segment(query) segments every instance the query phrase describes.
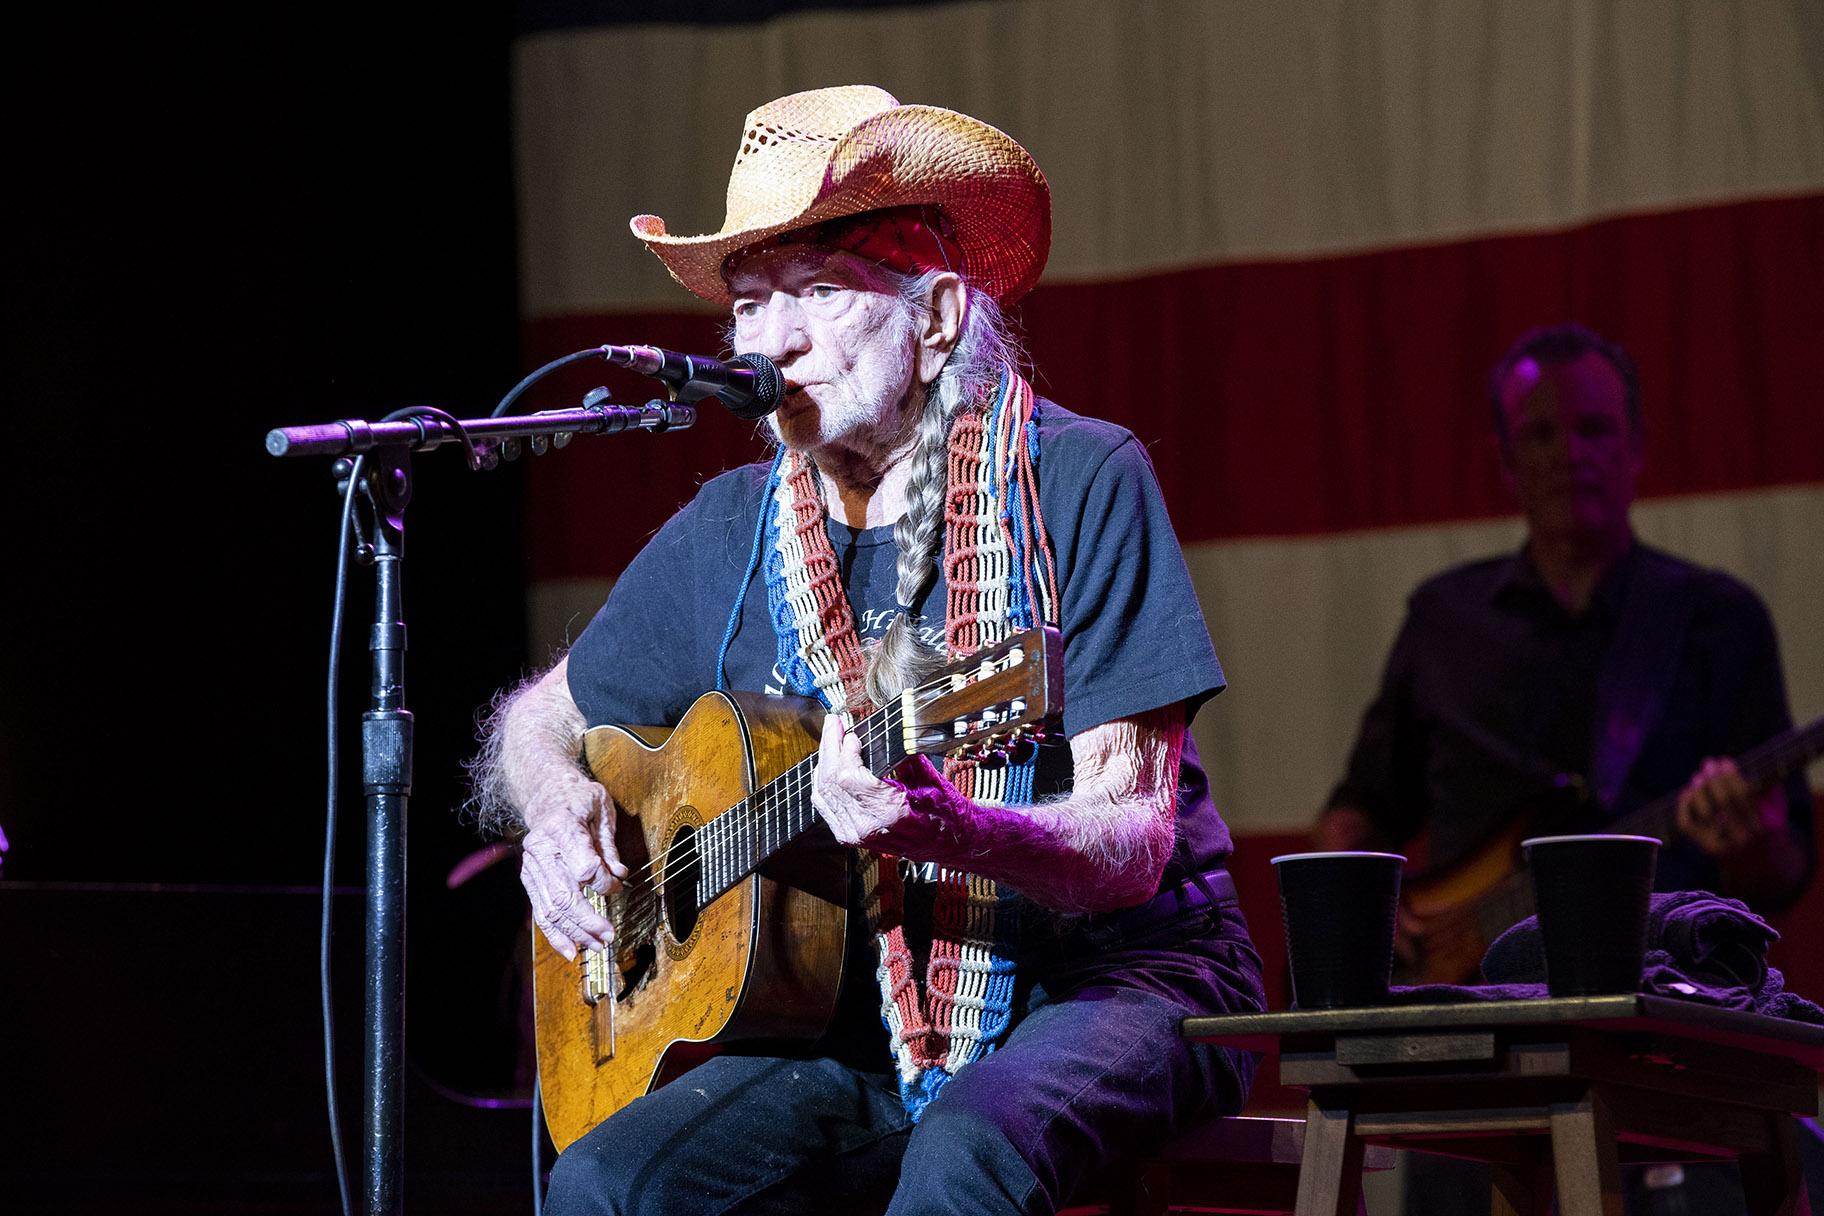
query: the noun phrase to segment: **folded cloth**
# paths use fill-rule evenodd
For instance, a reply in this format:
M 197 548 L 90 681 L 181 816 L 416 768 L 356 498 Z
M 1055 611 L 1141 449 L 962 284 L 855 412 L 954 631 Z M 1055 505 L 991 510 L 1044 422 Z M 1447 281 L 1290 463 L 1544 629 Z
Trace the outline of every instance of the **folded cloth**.
M 1439 1004 L 1470 1003 L 1501 1000 L 1542 999 L 1549 995 L 1544 983 L 1514 983 L 1465 985 L 1431 983 L 1416 985 L 1390 985 L 1387 1004 L 1394 1005 Z
M 1783 975 L 1766 964 L 1766 949 L 1780 935 L 1739 901 L 1697 891 L 1656 893 L 1651 896 L 1641 991 L 1817 1024 L 1824 1024 L 1824 1009 L 1784 988 Z M 1395 989 L 1390 998 L 1396 1003 L 1515 999 L 1545 995 L 1545 966 L 1542 940 L 1536 916 L 1512 926 L 1492 943 L 1482 961 L 1485 986 L 1428 985 Z
M 1671 966 L 1689 971 L 1715 989 L 1741 989 L 1758 994 L 1768 984 L 1767 950 L 1781 935 L 1740 901 L 1699 891 L 1659 893 L 1651 896 L 1648 930 L 1648 946 L 1669 956 Z
M 1650 898 L 1646 939 L 1649 957 L 1658 952 L 1670 956 L 1673 968 L 1689 971 L 1712 987 L 1757 990 L 1766 980 L 1765 950 L 1780 935 L 1739 901 L 1701 891 L 1654 893 Z M 1537 917 L 1527 917 L 1496 938 L 1483 957 L 1482 972 L 1489 982 L 1544 983 L 1545 975 L 1544 951 Z

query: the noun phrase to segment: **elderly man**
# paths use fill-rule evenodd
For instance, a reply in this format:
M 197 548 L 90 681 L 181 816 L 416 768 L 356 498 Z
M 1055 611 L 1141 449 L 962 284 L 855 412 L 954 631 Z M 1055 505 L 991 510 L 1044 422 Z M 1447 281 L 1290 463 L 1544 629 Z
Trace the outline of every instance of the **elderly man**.
M 538 927 L 565 957 L 610 943 L 616 930 L 578 894 L 628 876 L 615 848 L 613 799 L 578 768 L 579 737 L 590 724 L 672 722 L 711 687 L 819 697 L 827 707 L 811 805 L 874 882 L 902 884 L 903 925 L 875 924 L 877 955 L 851 970 L 834 1024 L 818 1043 L 739 1045 L 619 1111 L 563 1153 L 551 1181 L 553 1211 L 1051 1212 L 1112 1158 L 1161 1140 L 1203 1113 L 1238 1109 L 1253 1074 L 1249 1056 L 1183 1044 L 1176 1025 L 1185 1014 L 1260 1008 L 1259 967 L 1224 868 L 1231 838 L 1211 802 L 1186 724 L 1223 681 L 1147 457 L 1131 434 L 1036 398 L 1019 371 L 1001 311 L 1037 281 L 1050 243 L 1049 187 L 1027 153 L 1004 134 L 969 117 L 856 86 L 790 95 L 750 114 L 732 174 L 724 229 L 709 236 L 673 236 L 656 216 L 636 217 L 633 231 L 688 290 L 730 309 L 735 351 L 768 356 L 785 375 L 786 399 L 771 420 L 777 458 L 715 477 L 641 551 L 569 655 L 511 699 L 498 719 L 494 780 L 525 827 L 523 877 Z M 1064 638 L 1065 738 L 1047 741 L 992 798 L 958 766 L 909 760 L 882 781 L 863 765 L 850 711 L 886 702 L 972 643 L 1048 620 Z M 1015 981 L 985 986 L 979 1026 L 953 1025 L 918 973 L 937 977 L 939 955 Z M 1002 890 L 985 921 L 953 914 L 965 870 Z

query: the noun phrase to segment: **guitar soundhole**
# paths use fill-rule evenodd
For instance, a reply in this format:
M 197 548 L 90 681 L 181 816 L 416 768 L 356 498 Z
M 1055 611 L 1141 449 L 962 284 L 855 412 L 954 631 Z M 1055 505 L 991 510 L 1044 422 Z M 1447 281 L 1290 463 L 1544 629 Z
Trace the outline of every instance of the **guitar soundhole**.
M 695 839 L 697 828 L 685 824 L 672 839 L 665 854 L 673 861 L 666 867 L 663 891 L 664 912 L 668 931 L 676 942 L 687 943 L 696 926 L 699 911 L 697 897 L 700 870 Z
M 657 955 L 654 943 L 649 935 L 646 940 L 640 941 L 627 940 L 622 943 L 616 960 L 622 984 L 615 993 L 615 1000 L 624 1002 L 634 995 L 651 978 Z

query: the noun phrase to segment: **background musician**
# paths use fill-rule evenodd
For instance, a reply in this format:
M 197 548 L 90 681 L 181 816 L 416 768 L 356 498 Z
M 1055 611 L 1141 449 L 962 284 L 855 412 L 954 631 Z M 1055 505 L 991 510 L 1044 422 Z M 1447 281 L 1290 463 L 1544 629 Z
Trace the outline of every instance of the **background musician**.
M 1733 760 L 1790 725 L 1773 624 L 1757 594 L 1727 574 L 1699 568 L 1638 541 L 1629 520 L 1644 450 L 1638 382 L 1626 351 L 1581 326 L 1563 325 L 1528 332 L 1493 367 L 1490 392 L 1502 469 L 1526 519 L 1527 537 L 1521 552 L 1459 565 L 1417 588 L 1347 766 L 1314 833 L 1321 848 L 1397 847 L 1424 833 L 1427 872 L 1449 874 L 1514 828 L 1576 803 L 1568 830 L 1591 830 L 1675 790 L 1674 835 L 1660 853 L 1655 885 L 1661 890 L 1708 889 L 1772 909 L 1794 902 L 1810 878 L 1813 860 L 1811 801 L 1801 772 L 1763 789 L 1750 788 Z M 1420 1155 L 1409 1160 L 1405 1210 L 1411 1216 L 1487 1211 L 1487 1167 Z M 1727 1169 L 1664 1172 L 1671 1184 L 1647 1195 L 1634 1210 L 1739 1212 L 1741 1191 Z M 1428 921 L 1403 908 L 1399 949 L 1413 968 L 1426 967 Z M 1452 953 L 1437 933 L 1432 948 L 1469 971 L 1425 977 L 1473 983 L 1481 949 Z
M 1425 831 L 1430 869 L 1446 869 L 1464 860 L 1519 813 L 1568 783 L 1610 817 L 1679 788 L 1675 839 L 1660 856 L 1659 889 L 1708 889 L 1776 909 L 1798 898 L 1813 865 L 1810 799 L 1801 774 L 1765 789 L 1749 789 L 1732 759 L 1791 725 L 1773 626 L 1757 594 L 1725 573 L 1695 567 L 1635 539 L 1629 515 L 1644 454 L 1639 389 L 1626 351 L 1584 328 L 1566 325 L 1529 332 L 1495 365 L 1490 384 L 1503 473 L 1524 514 L 1528 536 L 1520 553 L 1477 561 L 1442 573 L 1415 590 L 1376 698 L 1367 710 L 1348 767 L 1315 831 L 1324 848 L 1398 845 Z

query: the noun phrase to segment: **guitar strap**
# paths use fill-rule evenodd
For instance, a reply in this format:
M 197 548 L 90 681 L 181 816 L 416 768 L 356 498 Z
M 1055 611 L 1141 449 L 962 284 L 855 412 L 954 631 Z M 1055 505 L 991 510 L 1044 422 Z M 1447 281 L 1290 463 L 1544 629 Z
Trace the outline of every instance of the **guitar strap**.
M 1591 758 L 1591 789 L 1604 813 L 1613 814 L 1627 778 L 1645 742 L 1659 722 L 1678 668 L 1684 637 L 1695 605 L 1697 580 L 1691 567 L 1637 541 L 1632 568 L 1628 574 L 1614 639 L 1605 652 L 1597 677 L 1595 727 Z

